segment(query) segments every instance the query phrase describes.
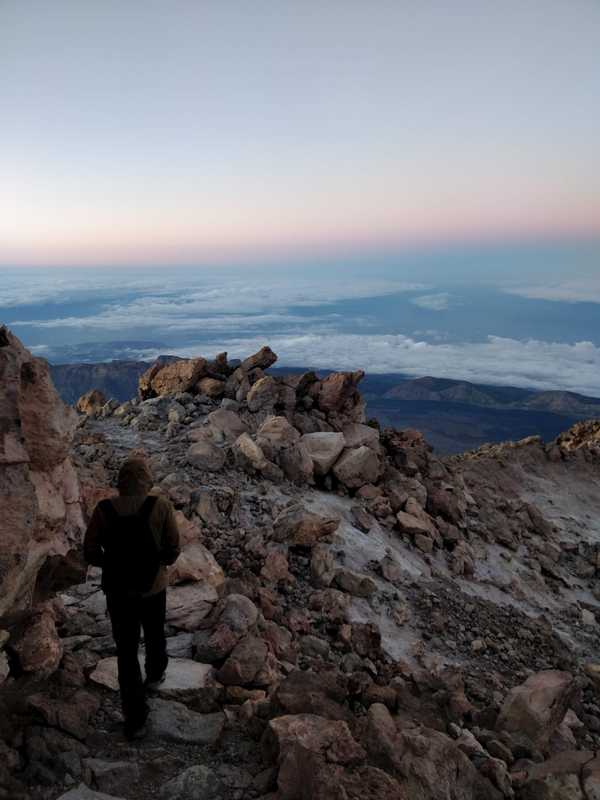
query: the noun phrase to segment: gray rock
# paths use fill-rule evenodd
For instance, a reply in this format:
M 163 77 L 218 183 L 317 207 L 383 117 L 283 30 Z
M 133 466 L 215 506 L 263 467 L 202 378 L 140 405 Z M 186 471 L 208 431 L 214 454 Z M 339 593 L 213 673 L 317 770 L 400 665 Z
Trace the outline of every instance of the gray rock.
M 172 658 L 191 658 L 192 652 L 192 641 L 193 637 L 192 633 L 184 632 L 171 637 L 168 637 L 166 641 L 167 645 L 167 653 Z
M 185 770 L 177 776 L 169 781 L 162 787 L 159 796 L 162 800 L 217 800 L 223 796 L 226 788 L 220 781 L 214 771 L 204 765 L 195 765 Z
M 190 446 L 187 455 L 187 459 L 188 463 L 201 469 L 205 469 L 211 471 L 217 471 L 223 468 L 225 461 L 225 453 L 211 441 L 205 439 L 196 442 Z
M 132 761 L 106 761 L 101 759 L 91 758 L 86 758 L 83 763 L 90 769 L 95 783 L 100 790 L 110 792 L 127 792 L 129 787 L 140 779 L 140 770 L 138 764 Z
M 76 787 L 70 790 L 66 793 L 60 796 L 57 800 L 124 800 L 124 798 L 95 791 L 88 788 L 85 784 L 81 783 Z
M 218 740 L 225 725 L 225 715 L 221 712 L 209 714 L 201 714 L 191 711 L 180 702 L 158 699 L 149 700 L 150 713 L 148 719 L 149 734 L 170 741 L 192 744 L 213 744 Z
M 300 441 L 304 446 L 312 459 L 314 467 L 315 474 L 323 476 L 331 469 L 346 445 L 344 435 L 337 432 L 317 432 L 303 435 Z

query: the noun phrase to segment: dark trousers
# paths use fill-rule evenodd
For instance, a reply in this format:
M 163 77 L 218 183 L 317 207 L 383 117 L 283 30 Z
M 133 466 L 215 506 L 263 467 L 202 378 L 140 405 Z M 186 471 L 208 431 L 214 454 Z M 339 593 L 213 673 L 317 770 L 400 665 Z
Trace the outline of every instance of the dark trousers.
M 107 606 L 117 651 L 119 684 L 123 714 L 126 721 L 134 724 L 143 722 L 147 714 L 145 691 L 138 656 L 141 630 L 143 629 L 145 645 L 145 668 L 147 679 L 153 681 L 160 677 L 167 667 L 168 661 L 164 628 L 166 608 L 166 590 L 147 597 L 134 598 L 112 593 L 107 593 Z

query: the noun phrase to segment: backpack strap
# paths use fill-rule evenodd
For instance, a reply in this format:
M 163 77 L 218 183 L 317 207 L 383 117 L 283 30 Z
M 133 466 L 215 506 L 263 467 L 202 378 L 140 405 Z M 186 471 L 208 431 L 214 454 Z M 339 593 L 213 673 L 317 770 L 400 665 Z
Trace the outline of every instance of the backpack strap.
M 144 522 L 148 522 L 149 519 L 158 498 L 154 495 L 148 495 L 139 509 L 137 514 Z

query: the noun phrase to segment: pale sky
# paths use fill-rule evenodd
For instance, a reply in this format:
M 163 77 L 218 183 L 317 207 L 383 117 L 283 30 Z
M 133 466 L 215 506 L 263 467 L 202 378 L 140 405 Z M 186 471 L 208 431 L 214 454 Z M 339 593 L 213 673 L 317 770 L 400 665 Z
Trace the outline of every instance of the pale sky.
M 600 3 L 596 0 L 324 0 L 161 0 L 1 0 L 0 5 L 0 266 L 43 265 L 181 264 L 258 255 L 470 239 L 600 235 Z

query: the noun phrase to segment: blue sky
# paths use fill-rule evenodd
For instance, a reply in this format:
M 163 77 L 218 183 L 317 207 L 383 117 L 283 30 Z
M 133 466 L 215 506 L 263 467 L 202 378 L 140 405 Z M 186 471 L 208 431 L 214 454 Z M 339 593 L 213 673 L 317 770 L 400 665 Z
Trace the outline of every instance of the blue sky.
M 266 258 L 292 259 L 426 243 L 587 237 L 600 233 L 600 176 L 598 148 L 600 129 L 600 5 L 594 0 L 470 0 L 406 2 L 402 0 L 329 0 L 325 3 L 283 1 L 106 0 L 100 3 L 75 0 L 5 0 L 0 6 L 0 160 L 0 264 L 90 266 L 218 263 Z

